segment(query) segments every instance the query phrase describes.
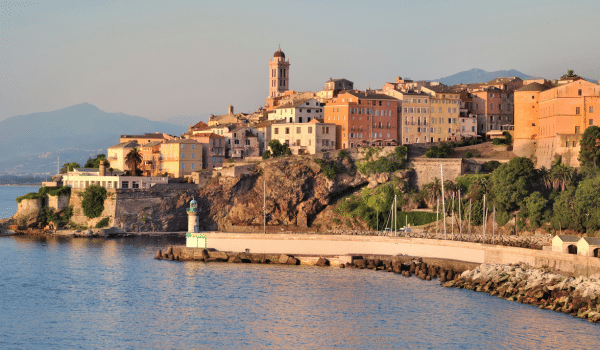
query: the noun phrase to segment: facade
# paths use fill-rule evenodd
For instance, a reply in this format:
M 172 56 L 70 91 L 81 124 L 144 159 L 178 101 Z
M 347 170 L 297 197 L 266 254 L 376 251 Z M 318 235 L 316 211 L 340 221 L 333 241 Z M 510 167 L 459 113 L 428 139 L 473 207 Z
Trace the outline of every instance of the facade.
M 493 130 L 505 130 L 507 125 L 514 125 L 514 96 L 512 91 L 502 90 L 492 86 L 478 91 L 471 92 L 472 98 L 470 113 L 475 115 L 478 119 L 478 134 L 484 134 Z
M 179 178 L 191 175 L 192 172 L 202 170 L 202 145 L 195 140 L 189 139 L 174 139 L 161 144 L 160 153 L 160 157 L 161 163 L 159 173 L 166 173 L 172 177 Z
M 323 108 L 324 104 L 319 102 L 315 98 L 296 101 L 294 103 L 286 105 L 281 105 L 274 109 L 274 113 L 270 113 L 267 120 L 281 120 L 287 123 L 304 123 L 309 122 L 314 119 L 323 119 Z
M 259 143 L 257 135 L 251 131 L 249 127 L 238 127 L 238 128 L 231 130 L 228 135 L 230 138 L 230 157 L 233 158 L 258 157 L 261 156 Z
M 226 153 L 227 139 L 223 136 L 212 133 L 197 133 L 189 138 L 199 142 L 202 146 L 202 163 L 204 169 L 222 168 L 224 157 L 225 159 Z
M 304 123 L 285 123 L 275 124 L 271 126 L 271 131 L 272 139 L 277 139 L 281 143 L 289 146 L 293 154 L 313 154 L 324 151 L 330 151 L 336 149 L 336 125 L 333 123 L 323 123 L 315 119 L 310 122 Z
M 140 144 L 133 140 L 131 141 L 126 141 L 118 144 L 107 149 L 107 159 L 110 163 L 111 168 L 117 171 L 122 171 L 129 170 L 125 163 L 125 158 L 130 151 L 135 148 L 140 148 Z M 127 134 L 123 136 L 128 136 Z
M 588 126 L 597 125 L 600 120 L 595 116 L 600 114 L 600 85 L 588 82 L 582 79 L 578 79 L 569 83 L 561 84 L 553 88 L 547 89 L 540 84 L 528 84 L 518 91 L 515 108 L 519 112 L 514 116 L 518 120 L 515 124 L 515 150 L 516 154 L 530 155 L 533 148 L 537 167 L 550 167 L 556 156 L 561 156 L 564 164 L 575 167 L 579 167 L 578 155 L 580 150 L 579 144 L 582 134 Z
M 140 153 L 142 157 L 142 163 L 140 166 L 141 171 L 144 176 L 150 176 L 154 177 L 159 175 L 160 165 L 160 147 L 163 142 L 157 141 L 154 141 L 144 144 L 139 147 Z
M 120 143 L 128 142 L 130 141 L 135 142 L 139 144 L 143 144 L 155 141 L 164 142 L 175 138 L 175 136 L 164 133 L 157 132 L 155 133 L 148 133 L 141 135 L 120 135 Z
M 370 91 L 349 91 L 343 92 L 326 104 L 324 114 L 324 123 L 336 123 L 336 148 L 340 149 L 377 144 L 396 144 L 398 136 L 397 126 L 398 114 L 398 100 L 390 96 L 374 92 Z
M 111 175 L 107 176 L 103 169 L 91 169 L 79 168 L 67 173 L 62 180 L 65 186 L 80 189 L 84 189 L 92 185 L 98 185 L 108 189 L 131 189 L 133 190 L 148 189 L 156 184 L 168 184 L 168 177 L 162 177 L 131 176 Z
M 279 48 L 274 54 L 269 63 L 269 97 L 273 98 L 280 96 L 285 93 L 285 91 L 289 90 L 289 65 L 290 67 L 289 59 L 286 60 L 284 52 Z

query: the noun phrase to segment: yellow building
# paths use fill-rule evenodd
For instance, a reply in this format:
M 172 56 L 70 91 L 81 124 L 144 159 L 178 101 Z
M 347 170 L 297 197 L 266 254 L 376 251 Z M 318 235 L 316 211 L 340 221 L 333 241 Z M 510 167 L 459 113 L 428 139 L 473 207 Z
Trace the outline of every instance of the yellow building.
M 202 170 L 202 145 L 195 140 L 189 139 L 174 139 L 161 144 L 160 151 L 160 173 L 167 173 L 172 177 L 179 178 L 191 175 L 192 172 Z

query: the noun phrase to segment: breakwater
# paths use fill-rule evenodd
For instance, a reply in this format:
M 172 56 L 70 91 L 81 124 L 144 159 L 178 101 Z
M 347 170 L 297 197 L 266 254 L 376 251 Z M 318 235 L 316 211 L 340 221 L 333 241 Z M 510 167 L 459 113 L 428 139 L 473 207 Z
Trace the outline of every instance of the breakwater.
M 509 300 L 536 306 L 540 308 L 563 312 L 596 323 L 600 322 L 600 274 L 588 277 L 581 276 L 576 278 L 550 272 L 543 269 L 533 268 L 524 264 L 503 265 L 499 264 L 483 264 L 478 267 L 464 272 L 457 278 L 444 284 L 445 287 L 464 288 L 479 292 L 483 292 Z

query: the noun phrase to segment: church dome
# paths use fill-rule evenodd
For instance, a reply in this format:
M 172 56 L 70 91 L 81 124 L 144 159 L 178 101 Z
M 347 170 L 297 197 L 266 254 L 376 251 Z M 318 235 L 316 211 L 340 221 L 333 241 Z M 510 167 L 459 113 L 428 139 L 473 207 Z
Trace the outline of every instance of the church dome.
M 285 58 L 285 55 L 283 51 L 282 52 L 280 48 L 279 47 L 278 51 L 275 52 L 273 56 L 274 57 L 278 57 Z

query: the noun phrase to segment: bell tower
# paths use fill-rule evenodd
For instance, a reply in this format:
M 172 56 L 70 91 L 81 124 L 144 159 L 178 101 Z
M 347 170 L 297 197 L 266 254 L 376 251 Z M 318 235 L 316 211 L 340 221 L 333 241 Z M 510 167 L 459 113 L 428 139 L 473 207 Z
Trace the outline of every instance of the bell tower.
M 284 52 L 279 48 L 274 54 L 269 63 L 269 98 L 273 98 L 282 95 L 285 91 L 289 90 L 289 65 L 290 67 L 289 59 L 286 60 Z

